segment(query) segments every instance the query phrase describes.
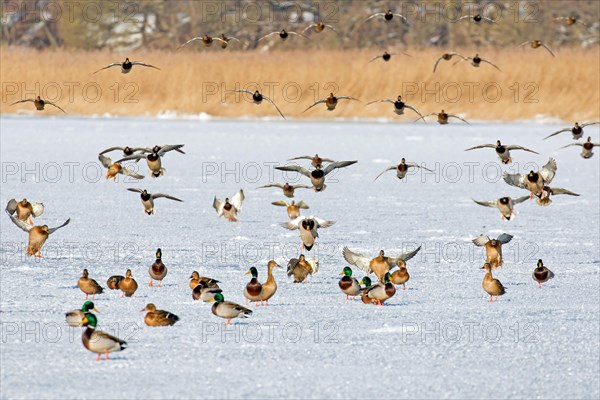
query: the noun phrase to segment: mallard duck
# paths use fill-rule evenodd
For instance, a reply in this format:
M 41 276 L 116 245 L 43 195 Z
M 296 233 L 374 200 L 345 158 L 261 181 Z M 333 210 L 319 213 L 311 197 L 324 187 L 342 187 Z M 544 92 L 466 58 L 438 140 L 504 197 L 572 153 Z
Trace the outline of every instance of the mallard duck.
M 112 290 L 120 289 L 119 288 L 119 283 L 126 277 L 119 275 L 116 275 L 109 277 L 107 281 L 107 287 Z
M 572 128 L 565 128 L 551 134 L 544 138 L 544 140 L 557 135 L 563 132 L 571 132 L 574 140 L 577 140 L 583 137 L 584 131 L 584 127 L 592 125 L 600 124 L 600 122 L 590 122 L 581 124 L 581 125 L 576 122 Z
M 310 251 L 314 245 L 315 241 L 318 236 L 318 228 L 327 228 L 333 225 L 336 222 L 321 219 L 317 217 L 313 216 L 308 217 L 304 216 L 300 216 L 293 220 L 280 225 L 286 229 L 293 230 L 298 229 L 302 243 L 302 247 L 308 251 Z
M 131 61 L 127 57 L 124 62 L 118 62 L 112 63 L 107 66 L 96 71 L 92 74 L 95 74 L 100 71 L 103 70 L 116 66 L 121 67 L 121 73 L 126 74 L 130 72 L 131 72 L 133 66 L 136 65 L 153 68 L 159 70 L 161 69 L 152 65 L 139 61 Z
M 503 234 L 499 235 L 497 239 L 490 239 L 489 236 L 483 234 L 472 240 L 475 245 L 481 247 L 485 247 L 486 253 L 486 263 L 490 265 L 494 268 L 498 268 L 503 265 L 502 252 L 502 245 L 508 243 L 512 240 L 513 236 L 504 232 Z
M 580 195 L 569 190 L 561 188 L 554 187 L 544 186 L 542 192 L 543 194 L 536 199 L 537 204 L 541 206 L 547 206 L 551 204 L 552 200 L 550 199 L 551 195 L 562 195 L 560 194 L 575 196 L 580 196 Z
M 391 282 L 396 285 L 402 285 L 402 289 L 406 291 L 406 282 L 410 279 L 410 275 L 407 269 L 405 261 L 399 259 L 396 263 L 399 269 L 392 272 L 390 278 Z
M 155 194 L 149 193 L 146 189 L 134 188 L 129 188 L 126 190 L 133 192 L 140 193 L 141 201 L 144 207 L 144 212 L 148 215 L 154 215 L 154 200 L 158 198 L 164 198 L 180 202 L 184 201 L 168 194 L 162 193 L 153 193 Z
M 370 63 L 380 58 L 385 62 L 387 62 L 391 60 L 392 56 L 396 55 L 396 53 L 389 53 L 386 51 L 384 51 L 384 53 L 380 55 L 374 57 L 367 63 Z M 407 56 L 411 57 L 409 54 L 401 51 L 399 52 Z
M 304 34 L 308 31 L 312 29 L 312 31 L 316 33 L 320 33 L 324 31 L 326 27 L 334 32 L 339 34 L 337 30 L 336 30 L 330 25 L 328 25 L 322 22 L 316 22 L 318 23 L 313 23 L 306 27 L 301 33 Z
M 375 181 L 386 172 L 391 170 L 395 170 L 397 175 L 398 179 L 402 179 L 406 176 L 409 169 L 412 168 L 421 168 L 425 170 L 431 172 L 435 172 L 422 166 L 415 163 L 406 163 L 405 158 L 402 158 L 400 164 L 394 165 L 387 168 L 378 175 L 374 180 Z
M 144 321 L 147 326 L 171 326 L 175 324 L 179 320 L 178 316 L 167 311 L 161 310 L 157 310 L 155 305 L 152 303 L 148 303 L 142 311 L 148 311 L 144 318 Z
M 300 216 L 300 209 L 309 209 L 308 205 L 302 201 L 300 201 L 296 204 L 294 200 L 292 200 L 291 204 L 286 202 L 285 200 L 276 201 L 271 203 L 273 205 L 286 207 L 288 216 L 292 221 Z
M 118 282 L 118 287 L 122 292 L 122 296 L 128 297 L 132 297 L 138 287 L 138 284 L 132 276 L 132 272 L 129 268 L 126 272 L 126 276 Z
M 238 39 L 234 37 L 228 37 L 223 34 L 221 34 L 220 39 L 220 45 L 222 49 L 228 48 L 227 47 L 230 41 L 236 41 L 241 43 L 242 42 Z
M 27 254 L 31 256 L 35 255 L 37 257 L 42 258 L 41 249 L 50 235 L 59 229 L 69 224 L 70 218 L 65 221 L 62 225 L 54 228 L 49 228 L 47 225 L 35 226 L 22 221 L 14 216 L 10 216 L 12 222 L 18 227 L 29 234 Z
M 192 296 L 193 300 L 201 300 L 205 302 L 210 302 L 214 295 L 218 293 L 222 293 L 222 291 L 217 285 L 210 287 L 207 281 L 201 280 L 194 288 L 192 292 Z
M 485 63 L 489 64 L 495 68 L 499 71 L 501 71 L 501 69 L 492 62 L 486 59 L 481 58 L 478 53 L 473 57 L 462 57 L 462 59 L 454 63 L 453 66 L 454 66 L 464 61 L 471 61 L 471 65 L 474 67 L 478 68 L 482 62 Z
M 159 282 L 156 286 L 161 286 L 163 280 L 166 276 L 168 271 L 167 268 L 162 261 L 162 253 L 160 247 L 156 252 L 156 259 L 154 263 L 150 266 L 149 271 L 150 278 L 149 286 L 153 286 L 153 280 L 158 280 Z
M 386 99 L 377 100 L 367 103 L 367 106 L 372 104 L 385 102 L 394 104 L 394 113 L 398 115 L 403 115 L 405 110 L 406 109 L 410 109 L 421 117 L 423 117 L 421 113 L 414 107 L 402 101 L 402 97 L 403 96 L 399 95 L 396 100 Z
M 301 188 L 311 189 L 312 187 L 313 186 L 301 185 L 290 185 L 287 181 L 284 185 L 277 183 L 264 185 L 257 188 L 263 188 L 276 187 L 282 189 L 283 193 L 283 195 L 289 198 L 293 198 L 295 190 Z
M 325 104 L 327 111 L 334 111 L 340 99 L 341 100 L 348 100 L 361 101 L 357 99 L 349 96 L 336 96 L 331 92 L 327 98 L 320 99 L 316 101 L 304 110 L 303 112 L 305 112 L 319 104 Z
M 115 163 L 120 163 L 124 161 L 133 160 L 138 161 L 143 158 L 145 158 L 150 172 L 151 176 L 156 178 L 164 175 L 164 170 L 162 167 L 162 163 L 161 158 L 167 153 L 171 151 L 177 151 L 183 154 L 186 154 L 179 150 L 185 145 L 179 144 L 177 145 L 168 145 L 161 147 L 156 145 L 149 154 L 141 153 L 136 153 L 122 158 Z
M 438 65 L 441 60 L 447 61 L 451 60 L 454 56 L 457 56 L 463 59 L 466 59 L 466 57 L 456 52 L 452 52 L 448 53 L 445 53 L 440 56 L 436 61 L 434 64 L 433 71 L 434 73 L 436 70 Z
M 82 275 L 78 281 L 78 286 L 80 290 L 86 294 L 86 300 L 88 299 L 88 295 L 92 295 L 92 299 L 94 299 L 94 295 L 103 293 L 103 288 L 93 279 L 89 278 L 89 274 L 87 269 L 84 269 Z
M 320 164 L 313 170 L 311 171 L 301 166 L 279 166 L 274 168 L 283 171 L 297 172 L 309 178 L 313 187 L 314 191 L 319 192 L 325 190 L 327 186 L 325 184 L 325 177 L 335 169 L 342 168 L 355 164 L 358 161 L 354 160 L 355 161 L 339 161 L 328 164 L 323 170 Z
M 299 258 L 293 258 L 289 260 L 287 267 L 287 273 L 288 277 L 294 276 L 294 283 L 301 283 L 306 281 L 309 275 L 315 274 L 318 270 L 319 265 L 317 260 L 311 259 L 306 259 L 304 255 L 300 254 Z
M 437 122 L 442 125 L 448 124 L 449 122 L 449 118 L 455 118 L 460 120 L 470 125 L 469 122 L 462 118 L 456 115 L 446 113 L 444 109 L 442 109 L 440 113 L 434 113 L 428 114 L 416 120 L 415 122 L 420 120 L 421 119 L 425 120 L 424 119 L 429 116 L 437 116 Z
M 516 198 L 506 197 L 502 197 L 498 199 L 490 201 L 478 201 L 473 199 L 474 202 L 480 205 L 485 207 L 489 207 L 498 208 L 500 211 L 502 219 L 510 220 L 516 213 L 513 208 L 515 204 L 521 203 L 529 199 L 529 195 Z
M 231 222 L 238 222 L 237 215 L 240 211 L 241 213 L 242 204 L 245 198 L 244 192 L 241 188 L 231 199 L 231 203 L 228 197 L 224 202 L 215 196 L 213 202 L 213 207 L 216 211 L 219 217 L 223 216 Z
M 361 301 L 366 304 L 377 304 L 377 300 L 369 298 L 366 294 L 367 291 L 373 286 L 371 280 L 368 276 L 366 276 L 358 283 L 361 285 L 364 285 L 364 287 L 362 286 L 360 288 L 361 297 Z
M 19 220 L 33 225 L 32 215 L 37 218 L 39 216 L 43 214 L 44 208 L 43 203 L 31 203 L 25 198 L 18 202 L 14 199 L 9 200 L 6 207 L 6 211 L 9 216 L 13 216 L 16 212 L 16 216 Z
M 380 281 L 383 281 L 386 273 L 388 273 L 390 269 L 397 265 L 398 261 L 407 261 L 413 258 L 420 250 L 422 246 L 420 246 L 415 250 L 404 253 L 395 258 L 385 256 L 384 250 L 380 250 L 379 254 L 377 257 L 370 259 L 358 253 L 352 251 L 347 247 L 343 247 L 343 255 L 345 260 L 349 263 L 356 266 L 368 275 L 374 272 Z
M 576 24 L 580 24 L 586 27 L 588 27 L 588 25 L 584 23 L 579 19 L 575 16 L 570 16 L 568 17 L 558 17 L 554 18 L 555 22 L 557 20 L 564 21 L 564 22 L 567 26 L 571 26 Z
M 542 264 L 543 262 L 540 258 L 537 263 L 537 267 L 534 270 L 532 274 L 532 278 L 537 282 L 540 289 L 542 288 L 542 284 L 553 278 L 554 278 L 554 273 Z
M 219 288 L 218 282 L 219 283 L 221 282 L 220 281 L 207 277 L 200 276 L 198 272 L 197 271 L 193 271 L 189 279 L 190 279 L 190 284 L 189 282 L 190 289 L 194 289 L 200 282 L 205 282 L 207 286 L 208 287 L 213 288 Z
M 119 174 L 125 175 L 137 179 L 142 179 L 145 177 L 138 174 L 132 170 L 128 168 L 123 167 L 121 163 L 113 163 L 111 158 L 100 154 L 98 158 L 101 163 L 107 170 L 105 176 L 107 180 L 116 180 L 116 176 Z
M 273 269 L 277 267 L 282 268 L 279 264 L 273 260 L 270 260 L 267 265 L 268 269 L 268 276 L 266 281 L 262 285 L 262 296 L 260 300 L 261 302 L 265 301 L 268 307 L 268 300 L 276 293 L 277 289 L 277 285 L 273 275 Z
M 95 315 L 89 312 L 82 320 L 82 326 L 87 326 L 82 335 L 82 340 L 84 347 L 90 351 L 98 354 L 97 360 L 101 360 L 101 354 L 105 353 L 105 360 L 109 359 L 108 353 L 115 352 L 121 351 L 127 348 L 127 342 L 106 333 L 96 329 L 97 323 L 97 319 Z
M 534 195 L 541 199 L 544 194 L 544 187 L 551 183 L 556 173 L 557 165 L 554 159 L 550 158 L 549 160 L 542 168 L 539 172 L 535 172 L 532 170 L 527 174 L 510 174 L 506 172 L 503 175 L 504 181 L 510 185 L 521 188 L 526 189 L 530 191 L 530 199 L 532 199 Z
M 360 285 L 357 279 L 352 276 L 352 269 L 349 267 L 344 267 L 343 271 L 339 275 L 343 277 L 339 280 L 338 284 L 340 288 L 346 295 L 346 299 L 347 301 L 350 295 L 354 300 L 354 297 L 360 293 L 361 289 Z
M 363 23 L 378 17 L 382 17 L 383 21 L 387 23 L 388 23 L 392 21 L 394 17 L 397 17 L 403 22 L 407 25 L 409 25 L 409 24 L 406 18 L 402 15 L 398 13 L 394 13 L 391 9 L 386 12 L 380 12 L 373 14 L 366 19 Z
M 394 284 L 390 280 L 390 274 L 389 272 L 384 275 L 384 279 L 380 282 L 365 289 L 363 295 L 364 296 L 372 300 L 376 304 L 383 306 L 383 302 L 395 295 L 396 291 Z M 365 283 L 364 278 L 362 283 Z
M 491 23 L 495 23 L 497 22 L 487 17 L 483 16 L 479 14 L 472 15 L 474 16 L 468 15 L 462 16 L 457 20 L 459 21 L 464 20 L 468 20 L 477 23 L 483 22 L 482 21 Z
M 582 147 L 581 154 L 580 154 L 582 158 L 587 159 L 591 158 L 593 155 L 593 147 L 597 147 L 600 146 L 600 143 L 592 143 L 591 138 L 592 137 L 588 137 L 586 142 L 582 144 L 583 143 L 574 143 L 561 147 L 561 149 L 563 149 L 572 146 L 580 146 Z
M 148 149 L 143 147 L 137 147 L 123 146 L 125 147 L 119 146 L 115 146 L 108 148 L 99 153 L 99 155 L 102 155 L 107 153 L 110 152 L 118 150 L 122 151 L 123 156 L 129 156 L 136 153 L 142 153 L 147 152 Z
M 34 103 L 36 110 L 40 111 L 44 110 L 44 109 L 46 105 L 50 105 L 55 107 L 62 111 L 63 113 L 67 114 L 66 111 L 61 108 L 61 107 L 54 103 L 46 100 L 41 99 L 41 98 L 42 97 L 38 96 L 34 99 L 35 98 L 30 98 L 22 100 L 17 101 L 9 105 L 11 106 L 20 103 L 30 102 Z
M 65 314 L 66 321 L 68 325 L 74 327 L 78 327 L 82 326 L 82 322 L 84 317 L 92 310 L 96 312 L 100 312 L 95 308 L 93 301 L 85 301 L 81 309 L 79 310 L 74 310 L 70 311 Z
M 240 305 L 229 301 L 224 301 L 223 293 L 217 293 L 211 301 L 212 302 L 216 302 L 212 307 L 212 313 L 216 316 L 227 319 L 227 325 L 230 325 L 231 318 L 246 318 L 253 314 L 251 310 Z
M 486 273 L 482 282 L 482 286 L 485 291 L 491 296 L 489 302 L 497 301 L 498 297 L 505 294 L 505 288 L 498 279 L 494 279 L 492 275 L 492 265 L 488 262 L 486 262 L 481 269 L 485 269 Z M 497 296 L 495 301 L 492 296 Z
M 256 105 L 260 105 L 264 99 L 265 100 L 266 100 L 274 106 L 280 115 L 284 120 L 286 119 L 278 107 L 274 102 L 273 100 L 262 94 L 257 90 L 253 92 L 252 92 L 248 90 L 228 90 L 224 92 L 226 93 L 224 94 L 236 93 L 242 93 L 249 94 L 252 96 L 252 100 Z
M 530 41 L 526 41 L 522 43 L 518 46 L 516 47 L 521 47 L 527 45 L 534 49 L 541 47 L 545 48 L 552 56 L 553 57 L 555 57 L 554 53 L 550 50 L 550 48 L 541 41 L 539 40 L 534 40 Z
M 288 39 L 291 36 L 289 35 L 302 37 L 308 40 L 310 40 L 308 37 L 301 33 L 291 32 L 293 31 L 287 31 L 283 29 L 279 31 L 275 31 L 267 34 L 258 39 L 259 42 L 264 39 L 265 39 L 274 35 L 278 35 L 281 40 L 284 41 Z
M 512 163 L 512 159 L 510 155 L 510 150 L 521 150 L 529 152 L 536 154 L 540 154 L 537 152 L 529 149 L 518 145 L 503 145 L 500 140 L 497 140 L 496 144 L 486 144 L 480 145 L 466 149 L 465 151 L 484 148 L 494 148 L 502 164 L 508 164 Z
M 245 287 L 244 290 L 244 297 L 251 302 L 254 301 L 256 302 L 256 305 L 258 305 L 258 301 L 262 301 L 263 293 L 263 289 L 261 283 L 257 280 L 258 274 L 256 267 L 252 267 L 245 273 L 253 275 L 250 281 Z
M 316 168 L 318 166 L 322 166 L 324 162 L 325 163 L 332 163 L 336 161 L 331 159 L 321 157 L 317 154 L 313 155 L 315 156 L 310 156 L 308 155 L 304 156 L 300 156 L 288 159 L 288 161 L 291 161 L 304 159 L 311 160 L 311 166 Z
M 221 37 L 213 37 L 206 35 L 203 36 L 195 37 L 187 41 L 179 46 L 178 49 L 182 48 L 188 44 L 195 41 L 200 41 L 207 47 L 211 47 L 214 41 L 216 41 L 220 42 L 221 46 L 225 45 L 226 48 L 228 41 L 225 40 Z

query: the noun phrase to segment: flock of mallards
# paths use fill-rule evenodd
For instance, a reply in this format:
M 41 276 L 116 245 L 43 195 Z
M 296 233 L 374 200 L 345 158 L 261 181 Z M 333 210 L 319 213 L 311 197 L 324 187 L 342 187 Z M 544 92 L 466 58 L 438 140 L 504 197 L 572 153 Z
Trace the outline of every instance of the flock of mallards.
M 405 290 L 410 277 L 406 263 L 419 253 L 421 247 L 392 258 L 381 249 L 372 259 L 344 246 L 342 254 L 347 263 L 357 268 L 365 274 L 360 281 L 354 277 L 351 267 L 345 266 L 340 273 L 339 287 L 348 299 L 360 296 L 363 303 L 382 305 L 395 295 L 397 284 Z M 212 313 L 230 323 L 232 319 L 249 317 L 253 312 L 248 306 L 248 302 L 267 306 L 278 290 L 273 271 L 281 266 L 274 260 L 269 260 L 266 267 L 267 279 L 261 284 L 257 267 L 252 267 L 245 273 L 252 276 L 241 292 L 246 300 L 246 306 L 226 300 L 218 280 L 191 272 L 189 286 L 193 300 L 213 303 Z M 499 209 L 502 219 L 510 220 L 515 214 L 514 205 L 536 197 L 538 204 L 546 206 L 551 203 L 550 196 L 562 194 L 580 196 L 570 190 L 549 186 L 557 173 L 557 163 L 551 158 L 541 169 L 524 174 L 503 173 L 506 184 L 527 190 L 529 195 L 516 198 L 506 197 L 488 201 L 474 200 L 476 204 Z M 87 298 L 81 309 L 66 312 L 66 318 L 68 325 L 85 327 L 82 336 L 82 344 L 89 350 L 108 359 L 109 353 L 123 350 L 128 346 L 125 341 L 96 329 L 98 321 L 92 299 L 104 292 L 104 288 L 84 269 L 77 285 Z M 115 179 L 119 174 L 140 180 L 146 178 L 125 162 L 136 163 L 145 158 L 150 178 L 164 177 L 163 157 L 172 154 L 185 155 L 182 144 L 148 147 L 113 146 L 100 152 L 97 157 L 106 170 L 106 179 Z M 295 172 L 308 179 L 307 184 L 271 183 L 259 188 L 280 188 L 285 197 L 294 198 L 296 189 L 311 189 L 319 193 L 327 188 L 326 177 L 335 170 L 350 167 L 358 160 L 338 161 L 316 155 L 291 158 L 287 161 L 310 160 L 310 166 L 291 165 L 277 166 L 276 170 Z M 45 210 L 43 203 L 12 199 L 7 204 L 6 211 L 15 225 L 29 234 L 27 254 L 41 257 L 41 250 L 50 234 L 70 223 L 69 218 L 60 226 L 50 228 L 46 225 L 36 225 L 31 217 L 39 217 Z M 299 231 L 302 251 L 310 252 L 319 236 L 319 230 L 331 227 L 335 222 L 314 216 L 301 215 L 302 210 L 310 209 L 305 202 L 278 200 L 271 204 L 286 208 L 289 221 L 282 223 L 282 228 Z M 495 239 L 482 235 L 472 240 L 474 244 L 485 248 L 486 258 L 482 269 L 487 270 L 481 285 L 492 301 L 506 292 L 501 282 L 493 277 L 492 271 L 503 266 L 502 245 L 510 242 L 514 236 L 504 233 Z M 308 258 L 301 252 L 297 258 L 289 259 L 286 274 L 296 283 L 307 282 L 319 269 L 319 260 Z M 218 216 L 237 223 L 246 197 L 242 188 L 237 193 L 222 200 L 214 197 L 213 206 Z M 132 297 L 140 287 L 128 268 L 124 275 L 113 275 L 106 280 L 108 289 L 121 291 L 121 297 Z M 149 326 L 169 326 L 177 323 L 179 317 L 171 312 L 159 309 L 150 302 L 141 311 L 145 312 L 144 323 Z M 405 109 L 413 110 L 423 120 L 428 116 L 437 116 L 439 124 L 447 124 L 451 117 L 469 123 L 461 117 L 444 112 L 421 115 L 414 106 L 405 103 L 399 95 L 396 100 L 388 99 L 375 100 L 367 104 L 392 103 L 396 114 L 402 115 Z M 155 214 L 155 200 L 162 199 L 183 202 L 178 197 L 164 193 L 152 193 L 138 187 L 126 189 L 139 194 L 145 213 L 150 216 Z M 518 150 L 538 154 L 533 150 L 517 145 L 505 145 L 498 139 L 495 144 L 483 144 L 465 150 L 493 148 L 502 164 L 509 164 L 513 161 L 510 152 Z M 168 272 L 161 249 L 157 249 L 155 261 L 148 267 L 149 285 L 160 287 Z M 282 30 L 267 34 L 259 40 L 277 36 L 283 41 L 292 35 L 305 38 L 308 31 L 319 33 L 328 29 L 337 33 L 332 26 L 319 23 L 308 26 L 301 34 Z M 419 168 L 432 172 L 423 165 L 401 159 L 399 164 L 390 166 L 376 176 L 375 181 L 388 171 L 396 171 L 397 179 L 405 179 L 409 168 Z M 440 61 L 456 57 L 477 67 L 482 63 L 487 63 L 498 69 L 496 65 L 478 55 L 468 57 L 453 52 L 444 54 L 434 63 L 434 73 Z M 179 47 L 198 41 L 209 47 L 215 41 L 225 49 L 229 42 L 240 40 L 223 35 L 219 37 L 202 36 L 192 38 Z M 130 73 L 134 66 L 160 69 L 150 64 L 126 59 L 122 62 L 114 62 L 93 73 L 119 66 L 122 74 Z M 330 94 L 328 97 L 314 102 L 305 111 L 323 103 L 329 111 L 334 111 L 340 100 L 359 101 L 355 97 Z M 539 287 L 555 275 L 539 260 L 532 274 Z M 583 128 L 600 122 L 590 122 L 557 131 L 546 138 L 570 131 L 575 141 L 584 136 Z M 593 156 L 592 148 L 599 145 L 589 137 L 585 143 L 572 143 L 563 147 L 582 146 L 581 156 L 586 159 Z M 379 18 L 386 22 L 398 19 L 407 24 L 406 17 L 391 11 L 371 15 L 365 22 Z M 230 92 L 248 94 L 257 105 L 266 99 L 285 118 L 275 103 L 261 93 L 243 90 Z M 45 105 L 58 106 L 39 97 L 12 103 L 33 102 L 37 110 L 43 110 Z M 461 17 L 475 23 L 496 23 L 488 18 L 478 15 Z M 534 48 L 544 47 L 553 56 L 553 52 L 540 40 L 524 42 Z M 119 150 L 122 154 L 115 162 L 105 154 Z M 370 61 L 381 58 L 387 62 L 393 54 L 386 52 Z M 569 17 L 564 20 L 569 25 L 575 24 L 576 19 Z M 376 275 L 378 282 L 373 283 L 370 278 L 371 273 Z

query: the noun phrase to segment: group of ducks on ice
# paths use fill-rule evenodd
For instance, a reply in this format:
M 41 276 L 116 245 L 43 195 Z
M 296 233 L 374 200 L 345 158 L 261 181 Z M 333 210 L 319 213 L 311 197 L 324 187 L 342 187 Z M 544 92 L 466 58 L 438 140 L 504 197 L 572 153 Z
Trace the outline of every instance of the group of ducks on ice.
M 347 298 L 359 296 L 364 303 L 381 305 L 396 294 L 396 284 L 404 287 L 410 277 L 405 263 L 420 251 L 420 247 L 397 257 L 388 257 L 382 249 L 375 258 L 366 257 L 345 247 L 342 254 L 348 263 L 357 267 L 367 275 L 375 274 L 380 281 L 373 284 L 368 276 L 364 276 L 361 281 L 352 276 L 353 270 L 347 266 L 343 268 L 338 285 Z M 488 202 L 476 202 L 481 205 L 499 208 L 503 219 L 509 220 L 513 214 L 513 205 L 536 195 L 539 205 L 549 205 L 551 195 L 561 194 L 578 195 L 565 189 L 548 186 L 554 178 L 557 170 L 556 162 L 551 158 L 538 172 L 531 171 L 526 174 L 505 174 L 504 179 L 508 184 L 528 190 L 531 195 L 516 199 L 506 197 Z M 99 154 L 100 161 L 107 167 L 107 178 L 113 178 L 119 173 L 132 176 L 120 163 L 124 160 L 139 160 L 145 158 L 152 176 L 159 177 L 164 173 L 160 158 L 172 150 L 185 154 L 181 149 L 184 145 L 166 145 L 147 148 L 113 147 Z M 44 211 L 44 204 L 12 199 L 8 202 L 6 210 L 14 224 L 29 234 L 27 254 L 41 256 L 41 249 L 50 234 L 67 225 L 70 220 L 55 228 L 35 225 L 30 217 L 39 217 Z M 124 349 L 127 343 L 96 328 L 98 318 L 92 313 L 94 306 L 91 301 L 86 301 L 81 309 L 66 313 L 67 321 L 70 325 L 87 327 L 82 336 L 83 344 L 87 349 L 99 355 Z M 227 319 L 227 325 L 234 318 L 248 317 L 253 312 L 246 307 L 225 299 L 218 280 L 201 276 L 195 270 L 190 277 L 190 287 L 193 299 L 213 303 L 212 312 L 215 316 Z M 325 176 L 335 169 L 351 166 L 358 161 L 335 161 L 315 156 L 301 156 L 294 159 L 309 159 L 314 169 L 310 170 L 301 166 L 291 165 L 276 168 L 285 171 L 295 171 L 308 177 L 312 185 L 269 184 L 262 187 L 279 187 L 286 197 L 294 198 L 295 188 L 311 188 L 318 192 L 326 189 Z M 505 289 L 499 280 L 493 278 L 492 270 L 502 266 L 502 245 L 509 242 L 514 237 L 503 232 L 496 240 L 483 234 L 472 240 L 475 245 L 485 247 L 486 261 L 482 268 L 487 270 L 481 285 L 492 301 L 505 293 Z M 282 224 L 286 229 L 299 230 L 303 249 L 310 252 L 318 235 L 318 229 L 332 226 L 335 222 L 300 215 L 300 210 L 309 208 L 303 201 L 289 203 L 280 200 L 271 204 L 286 207 L 290 221 Z M 246 302 L 267 303 L 278 290 L 272 271 L 281 266 L 271 259 L 267 266 L 267 280 L 263 283 L 258 282 L 258 271 L 254 266 L 246 272 L 253 276 L 243 290 Z M 305 281 L 318 270 L 318 262 L 301 255 L 288 261 L 287 274 L 297 283 Z M 220 200 L 215 197 L 213 205 L 218 215 L 236 222 L 244 200 L 244 193 L 242 189 L 230 199 Z M 144 309 L 147 313 L 143 321 L 149 326 L 174 325 L 180 319 L 171 312 L 157 309 L 151 302 Z M 108 278 L 107 285 L 110 289 L 121 290 L 122 296 L 131 297 L 139 286 L 128 269 L 125 276 L 116 275 Z M 172 196 L 161 193 L 150 194 L 145 189 L 128 188 L 140 194 L 145 213 L 152 215 L 154 211 L 154 199 L 163 198 L 182 201 Z M 159 286 L 167 274 L 167 268 L 162 261 L 162 252 L 158 248 L 155 262 L 149 267 L 150 285 L 156 280 Z M 78 287 L 88 296 L 102 293 L 103 289 L 94 279 L 90 278 L 86 268 L 78 282 Z M 486 145 L 471 148 L 494 147 L 502 163 L 511 163 L 510 150 L 531 150 L 518 146 L 506 146 L 498 142 L 496 146 Z M 531 276 L 539 285 L 553 278 L 554 274 L 539 261 Z M 401 163 L 382 171 L 395 170 L 398 178 L 404 178 L 409 168 L 424 168 L 417 164 L 407 163 L 403 158 Z M 125 154 L 122 159 L 113 163 L 104 153 L 119 149 Z

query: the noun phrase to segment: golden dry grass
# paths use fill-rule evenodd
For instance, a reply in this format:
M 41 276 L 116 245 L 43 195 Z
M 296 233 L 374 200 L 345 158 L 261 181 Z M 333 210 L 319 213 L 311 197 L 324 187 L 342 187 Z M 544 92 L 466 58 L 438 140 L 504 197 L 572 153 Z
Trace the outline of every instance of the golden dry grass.
M 437 112 L 443 108 L 450 113 L 461 114 L 468 119 L 491 120 L 515 120 L 544 115 L 569 121 L 598 119 L 600 107 L 600 48 L 558 50 L 554 59 L 543 49 L 482 49 L 481 56 L 498 64 L 502 73 L 487 65 L 475 68 L 464 62 L 452 68 L 453 60 L 440 62 L 436 73 L 432 73 L 433 64 L 442 51 L 431 49 L 410 51 L 413 57 L 398 55 L 385 64 L 381 59 L 369 64 L 369 60 L 379 53 L 375 50 L 333 51 L 320 50 L 310 51 L 238 52 L 214 47 L 201 51 L 151 51 L 127 55 L 133 60 L 140 60 L 161 67 L 161 71 L 140 67 L 125 75 L 115 68 L 91 74 L 111 62 L 123 60 L 126 56 L 105 51 L 95 52 L 69 50 L 43 51 L 15 48 L 1 48 L 0 75 L 2 81 L 0 111 L 5 114 L 34 109 L 31 103 L 8 106 L 14 101 L 40 93 L 65 108 L 69 114 L 82 115 L 155 115 L 162 111 L 174 111 L 181 114 L 205 113 L 221 117 L 260 116 L 277 116 L 275 109 L 265 102 L 259 106 L 235 95 L 224 95 L 225 89 L 248 88 L 254 90 L 253 83 L 258 83 L 264 94 L 272 96 L 286 117 L 305 118 L 361 117 L 366 118 L 388 117 L 400 121 L 413 121 L 415 116 L 410 110 L 402 117 L 393 114 L 391 104 L 365 105 L 370 101 L 404 94 L 405 100 L 423 113 Z M 328 83 L 333 83 L 335 94 L 357 97 L 361 102 L 345 101 L 334 112 L 327 112 L 322 105 L 302 113 L 317 98 L 325 97 L 329 92 Z M 61 88 L 62 96 L 55 100 L 57 86 Z M 61 113 L 49 107 L 45 112 L 51 114 Z M 97 86 L 103 92 L 95 102 Z M 461 54 L 474 55 L 465 50 Z M 128 100 L 125 96 L 134 92 Z

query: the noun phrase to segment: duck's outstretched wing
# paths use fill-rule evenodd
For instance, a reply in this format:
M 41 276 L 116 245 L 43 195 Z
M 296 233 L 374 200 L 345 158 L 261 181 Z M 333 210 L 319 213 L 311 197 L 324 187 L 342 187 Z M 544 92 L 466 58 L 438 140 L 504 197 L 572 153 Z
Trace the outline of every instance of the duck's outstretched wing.
M 370 259 L 358 253 L 352 251 L 347 247 L 343 247 L 343 253 L 344 259 L 349 263 L 356 266 L 363 271 L 367 275 L 372 273 L 370 266 Z
M 61 225 L 57 227 L 51 228 L 48 229 L 48 233 L 49 235 L 53 233 L 59 229 L 69 224 L 70 222 L 70 218 L 69 218 Z
M 357 159 L 352 161 L 339 161 L 328 164 L 326 168 L 324 170 L 324 175 L 327 175 L 335 169 L 342 168 L 352 165 L 356 163 L 357 163 Z
M 483 235 L 483 234 L 472 240 L 472 242 L 477 246 L 485 246 L 490 240 L 490 239 L 487 235 Z
M 244 202 L 245 197 L 244 193 L 242 189 L 241 189 L 232 197 L 231 202 L 237 210 L 238 212 L 241 211 L 243 200 Z
M 291 165 L 293 166 L 285 166 L 275 167 L 275 169 L 283 171 L 297 172 L 305 176 L 310 178 L 311 176 L 311 172 L 307 169 L 301 166 L 295 166 Z

